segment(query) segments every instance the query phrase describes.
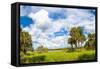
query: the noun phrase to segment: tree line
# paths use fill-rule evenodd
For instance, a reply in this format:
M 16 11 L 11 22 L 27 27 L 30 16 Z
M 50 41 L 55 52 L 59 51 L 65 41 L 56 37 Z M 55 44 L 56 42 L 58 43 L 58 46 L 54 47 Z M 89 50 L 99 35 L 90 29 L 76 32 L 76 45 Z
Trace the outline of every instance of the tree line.
M 90 33 L 90 34 L 89 33 L 87 38 L 85 36 L 83 32 L 85 30 L 82 27 L 74 27 L 70 30 L 70 38 L 68 39 L 68 43 L 71 45 L 71 48 L 79 48 L 79 47 L 84 47 L 89 49 L 94 49 L 95 48 L 95 33 L 92 34 Z M 84 46 L 81 45 L 84 44 Z M 85 44 L 84 43 L 85 43 Z
M 86 38 L 83 32 L 85 30 L 81 27 L 73 27 L 72 29 L 71 27 L 70 34 L 70 38 L 68 40 L 69 45 L 70 44 L 72 49 L 83 47 L 89 49 L 95 49 L 95 33 L 91 34 L 88 34 L 88 37 Z M 32 46 L 32 40 L 31 36 L 28 32 L 24 31 L 20 28 L 20 51 L 24 53 L 25 55 L 27 51 L 34 51 L 34 48 Z M 37 51 L 42 52 L 47 52 L 48 50 L 48 48 L 45 48 L 45 47 L 41 45 L 41 46 L 37 48 Z M 82 45 L 83 43 L 84 45 L 85 46 Z

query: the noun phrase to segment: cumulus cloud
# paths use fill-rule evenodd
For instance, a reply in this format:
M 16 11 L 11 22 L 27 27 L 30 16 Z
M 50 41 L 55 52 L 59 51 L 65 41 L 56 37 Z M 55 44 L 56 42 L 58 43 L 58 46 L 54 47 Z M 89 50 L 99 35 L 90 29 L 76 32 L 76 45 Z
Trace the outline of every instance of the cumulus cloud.
M 24 8 L 24 11 L 23 8 L 24 7 L 21 7 L 23 11 L 20 12 L 24 12 L 24 14 L 21 13 L 21 16 L 26 14 L 27 13 L 28 13 L 27 16 L 31 18 L 32 18 L 32 19 L 34 22 L 34 24 L 30 24 L 30 25 L 26 27 L 22 27 L 23 30 L 29 32 L 30 35 L 32 36 L 33 46 L 36 48 L 41 45 L 42 45 L 49 48 L 57 48 L 70 47 L 70 46 L 67 41 L 68 41 L 69 36 L 70 38 L 69 32 L 72 27 L 77 27 L 79 26 L 84 27 L 84 31 L 90 33 L 95 33 L 95 17 L 94 13 L 91 13 L 90 10 L 84 9 L 78 9 L 66 8 L 68 9 L 64 8 L 55 8 L 47 7 L 49 8 L 45 7 L 33 7 L 33 5 L 31 8 L 31 12 L 28 12 L 27 9 Z M 51 13 L 52 17 L 50 15 Z M 57 12 L 58 12 L 59 12 L 58 14 Z M 56 16 L 56 12 L 57 14 Z M 63 16 L 61 16 L 62 14 Z M 64 16 L 64 18 L 62 17 Z M 56 18 L 58 19 L 55 19 Z M 54 19 L 56 20 L 53 20 Z

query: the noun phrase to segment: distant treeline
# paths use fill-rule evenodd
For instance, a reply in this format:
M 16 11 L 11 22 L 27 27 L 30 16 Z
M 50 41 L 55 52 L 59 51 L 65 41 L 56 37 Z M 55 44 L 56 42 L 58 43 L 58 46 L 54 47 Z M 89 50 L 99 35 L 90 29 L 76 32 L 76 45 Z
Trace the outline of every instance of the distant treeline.
M 92 33 L 88 34 L 88 36 L 86 39 L 86 35 L 85 37 L 83 30 L 84 32 L 84 28 L 80 27 L 73 27 L 70 31 L 70 36 L 68 40 L 68 41 L 65 42 L 69 42 L 67 43 L 71 45 L 71 47 L 69 48 L 74 49 L 83 47 L 87 49 L 95 49 L 95 33 L 91 34 Z M 26 32 L 21 29 L 20 30 L 20 45 L 21 49 L 20 47 L 21 50 L 20 51 L 24 53 L 26 53 L 28 51 L 34 51 L 34 47 L 33 49 L 34 45 L 32 48 L 32 40 L 31 35 L 27 32 Z M 48 52 L 46 51 L 50 50 L 48 51 L 53 50 L 57 50 L 66 49 L 68 48 L 62 48 L 54 49 L 50 49 L 46 48 L 46 45 L 45 47 L 42 45 L 40 46 L 35 50 L 40 51 Z M 82 46 L 84 42 L 85 42 L 84 46 Z

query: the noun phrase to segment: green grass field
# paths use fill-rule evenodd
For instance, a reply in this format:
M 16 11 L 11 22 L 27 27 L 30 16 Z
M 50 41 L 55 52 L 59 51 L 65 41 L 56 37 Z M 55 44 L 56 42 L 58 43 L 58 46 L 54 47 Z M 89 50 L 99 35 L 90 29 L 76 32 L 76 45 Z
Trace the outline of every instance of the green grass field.
M 52 51 L 45 53 L 31 52 L 27 52 L 27 54 L 25 55 L 21 54 L 21 63 L 38 63 L 51 62 L 56 62 L 69 61 L 74 61 L 87 60 L 94 60 L 95 58 L 95 51 L 93 50 L 80 50 L 82 51 L 76 50 L 78 51 L 69 52 L 62 50 L 57 51 L 59 50 L 55 51 L 57 50 L 53 51 Z

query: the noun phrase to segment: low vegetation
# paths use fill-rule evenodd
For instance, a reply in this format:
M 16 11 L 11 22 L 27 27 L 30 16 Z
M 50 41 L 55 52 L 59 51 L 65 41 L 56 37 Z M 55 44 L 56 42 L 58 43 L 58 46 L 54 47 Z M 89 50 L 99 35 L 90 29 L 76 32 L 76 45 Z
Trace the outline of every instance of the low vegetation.
M 68 61 L 74 61 L 87 60 L 95 60 L 95 52 L 96 51 L 92 50 L 87 51 L 89 50 L 84 50 L 79 52 L 78 50 L 73 52 L 66 52 L 59 50 L 61 51 L 57 51 L 44 53 L 31 52 L 29 55 L 29 53 L 25 55 L 23 55 L 21 59 L 23 63 L 38 63 L 51 62 L 55 62 Z

